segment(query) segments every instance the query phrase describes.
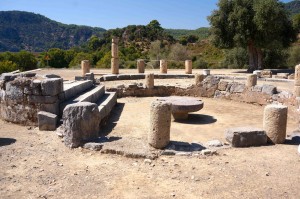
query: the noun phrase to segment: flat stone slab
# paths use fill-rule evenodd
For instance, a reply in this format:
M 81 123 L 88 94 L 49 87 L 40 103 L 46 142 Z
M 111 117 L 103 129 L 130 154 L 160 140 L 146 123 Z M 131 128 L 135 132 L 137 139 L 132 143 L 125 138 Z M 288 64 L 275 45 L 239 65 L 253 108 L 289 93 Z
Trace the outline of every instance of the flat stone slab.
M 171 96 L 169 97 L 163 97 L 156 99 L 160 101 L 165 101 L 171 103 L 172 105 L 172 113 L 174 118 L 177 119 L 187 119 L 189 111 L 190 112 L 196 112 L 202 109 L 204 104 L 203 101 L 197 98 L 189 97 Z
M 234 147 L 244 147 L 259 146 L 266 145 L 267 143 L 267 136 L 265 131 L 261 129 L 257 128 L 249 127 L 239 127 L 237 128 L 231 128 L 226 131 L 225 136 L 226 140 Z

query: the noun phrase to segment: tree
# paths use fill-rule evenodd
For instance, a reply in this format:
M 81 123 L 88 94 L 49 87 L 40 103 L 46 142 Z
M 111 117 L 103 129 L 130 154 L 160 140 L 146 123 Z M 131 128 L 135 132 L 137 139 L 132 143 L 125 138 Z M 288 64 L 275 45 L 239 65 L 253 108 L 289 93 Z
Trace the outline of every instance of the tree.
M 169 59 L 177 61 L 183 61 L 187 59 L 188 57 L 188 53 L 186 47 L 182 45 L 177 43 L 177 44 L 172 45 L 170 51 L 169 55 Z
M 294 15 L 292 19 L 293 20 L 293 24 L 294 28 L 297 32 L 300 32 L 300 13 L 295 15 Z
M 53 48 L 49 50 L 47 54 L 48 55 L 50 59 L 49 62 L 49 66 L 56 68 L 59 68 L 68 67 L 68 63 L 65 59 L 65 51 L 61 49 L 57 48 Z
M 211 25 L 211 30 L 214 44 L 218 47 L 232 49 L 230 48 L 239 47 L 246 48 L 248 52 L 249 63 L 248 72 L 263 68 L 263 49 L 269 49 L 276 48 L 280 49 L 288 47 L 295 39 L 296 35 L 289 17 L 282 4 L 277 0 L 219 0 L 218 6 L 218 10 L 213 11 L 212 15 L 208 17 Z

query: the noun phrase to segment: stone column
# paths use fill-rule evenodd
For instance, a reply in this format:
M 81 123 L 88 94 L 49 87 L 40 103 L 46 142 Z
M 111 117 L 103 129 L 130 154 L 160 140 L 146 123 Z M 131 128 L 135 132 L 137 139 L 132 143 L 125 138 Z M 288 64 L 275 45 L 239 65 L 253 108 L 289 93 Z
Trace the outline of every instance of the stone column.
M 192 60 L 186 60 L 185 63 L 185 73 L 188 74 L 192 74 Z
M 248 87 L 252 87 L 256 85 L 257 83 L 257 75 L 253 74 L 249 74 L 251 75 L 247 75 L 247 79 L 246 86 Z
M 138 61 L 137 59 L 137 65 L 138 73 L 144 73 L 145 71 L 145 61 L 143 59 L 139 59 Z
M 153 147 L 158 149 L 162 149 L 168 145 L 170 141 L 170 137 L 171 117 L 172 107 L 171 103 L 169 103 L 162 101 L 157 101 L 159 100 L 152 102 L 150 112 L 150 127 L 148 135 L 148 143 Z
M 86 73 L 90 73 L 90 65 L 89 60 L 82 60 L 81 62 L 82 76 L 84 77 Z
M 272 104 L 271 105 L 267 105 L 264 110 L 263 129 L 265 130 L 269 140 L 270 141 L 275 144 L 281 144 L 285 142 L 286 135 L 287 119 L 287 113 L 288 109 L 287 106 Z
M 145 88 L 152 89 L 154 88 L 154 74 L 150 73 L 152 74 L 146 74 L 145 77 Z
M 294 83 L 295 81 L 294 86 L 294 94 L 296 97 L 300 97 L 300 65 L 297 65 L 295 68 L 295 72 Z
M 197 85 L 200 84 L 204 79 L 206 77 L 202 74 L 195 74 L 195 84 Z
M 160 60 L 160 73 L 165 73 L 166 75 L 167 71 L 167 61 L 165 60 Z
M 111 50 L 112 54 L 111 65 L 111 70 L 112 74 L 119 74 L 119 65 L 118 48 L 118 43 L 119 39 L 115 37 L 112 40 L 112 46 Z

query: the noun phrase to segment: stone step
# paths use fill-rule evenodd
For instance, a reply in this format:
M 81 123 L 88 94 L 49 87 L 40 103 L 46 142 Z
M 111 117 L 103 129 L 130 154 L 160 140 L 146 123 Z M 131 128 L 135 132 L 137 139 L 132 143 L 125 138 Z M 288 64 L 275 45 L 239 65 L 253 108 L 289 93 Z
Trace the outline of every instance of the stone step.
M 90 89 L 86 91 L 85 91 L 78 95 L 68 100 L 61 103 L 60 104 L 60 112 L 62 115 L 62 113 L 64 109 L 68 104 L 72 104 L 80 102 L 87 102 L 96 103 L 104 95 L 105 91 L 105 87 L 104 85 L 100 85 L 100 86 L 93 87 Z
M 117 93 L 115 92 L 105 92 L 105 93 L 101 99 L 97 102 L 101 120 L 109 115 L 111 111 L 117 102 Z
M 88 80 L 84 81 L 74 81 L 64 82 L 64 91 L 60 96 L 60 102 L 66 101 L 76 96 L 89 89 L 93 87 L 93 83 L 91 80 Z

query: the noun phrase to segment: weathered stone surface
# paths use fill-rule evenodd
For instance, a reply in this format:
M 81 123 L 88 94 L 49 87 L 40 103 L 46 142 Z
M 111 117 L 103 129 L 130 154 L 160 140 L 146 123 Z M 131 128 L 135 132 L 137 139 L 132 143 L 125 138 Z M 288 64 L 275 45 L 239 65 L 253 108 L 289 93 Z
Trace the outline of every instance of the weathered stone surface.
M 152 89 L 154 88 L 154 74 L 146 74 L 145 79 L 145 88 Z
M 261 76 L 267 78 L 272 78 L 272 71 L 270 70 L 264 70 L 262 71 L 261 72 Z
M 265 145 L 267 142 L 267 136 L 265 131 L 261 129 L 250 127 L 241 127 L 237 128 L 232 128 L 227 130 L 225 134 L 225 137 L 228 142 L 232 144 L 233 147 L 243 147 L 260 146 Z
M 251 89 L 253 92 L 262 92 L 262 86 L 258 85 L 257 85 L 255 86 Z
M 300 65 L 296 65 L 298 66 L 295 66 L 295 77 L 294 75 L 295 81 L 294 79 L 295 83 L 295 86 L 300 86 Z
M 48 104 L 40 104 L 40 110 L 42 111 L 49 112 L 56 115 L 59 115 L 59 102 L 57 101 L 56 103 Z
M 53 131 L 56 130 L 57 121 L 58 119 L 57 115 L 47 112 L 41 111 L 39 112 L 38 113 L 38 122 L 39 130 L 49 131 Z
M 134 80 L 143 79 L 145 78 L 145 74 L 131 74 L 130 77 L 130 79 Z
M 62 92 L 63 92 L 63 79 L 61 78 L 51 78 L 49 79 L 45 79 L 41 81 L 41 85 L 42 95 L 49 96 L 55 96 Z
M 232 93 L 242 93 L 245 89 L 245 84 L 241 84 L 236 82 L 233 82 L 230 87 L 229 92 Z
M 188 74 L 192 74 L 192 60 L 186 60 L 185 63 L 185 73 Z
M 160 60 L 160 73 L 167 73 L 168 68 L 167 64 L 168 65 L 167 61 L 165 60 Z
M 6 91 L 5 100 L 10 100 L 18 102 L 22 102 L 24 99 L 24 94 L 23 87 L 20 85 L 15 85 L 11 82 L 7 82 L 9 83 L 6 83 Z
M 222 147 L 223 145 L 223 143 L 219 140 L 210 140 L 212 141 L 208 141 L 206 144 L 206 146 L 211 147 Z
M 111 58 L 111 73 L 114 74 L 119 74 L 119 58 Z
M 294 86 L 294 92 L 293 92 L 295 97 L 300 97 L 300 86 Z
M 153 147 L 158 149 L 162 149 L 168 145 L 170 141 L 170 135 L 171 119 L 172 105 L 169 103 L 161 101 L 153 101 L 151 105 L 150 114 L 150 127 L 148 135 L 148 143 Z
M 58 96 L 42 96 L 28 95 L 27 99 L 29 103 L 37 103 L 52 104 L 56 103 L 58 100 Z
M 144 73 L 145 71 L 145 60 L 141 59 L 137 60 L 137 67 L 138 73 Z
M 222 91 L 226 91 L 228 84 L 228 82 L 224 81 L 220 81 L 218 84 L 218 90 Z
M 92 142 L 87 142 L 89 143 L 85 143 L 83 146 L 83 148 L 95 151 L 100 151 L 102 149 L 103 145 L 104 144 Z
M 117 80 L 118 76 L 116 75 L 105 75 L 103 77 L 105 82 L 106 81 L 112 81 Z
M 80 102 L 73 104 L 69 105 L 64 109 L 63 113 L 63 117 L 64 141 L 65 145 L 71 148 L 79 147 L 80 146 L 87 141 L 98 137 L 100 121 L 100 116 L 97 104 L 86 102 Z
M 275 86 L 271 85 L 263 85 L 262 88 L 262 92 L 268 94 L 268 95 L 272 95 L 277 93 L 277 88 Z
M 198 85 L 205 79 L 205 76 L 202 74 L 195 74 L 195 84 Z
M 257 75 L 253 74 L 251 74 L 247 76 L 247 80 L 246 85 L 248 87 L 252 87 L 256 85 L 257 83 Z
M 85 76 L 85 74 L 90 72 L 90 64 L 89 60 L 82 60 L 81 62 L 82 76 Z
M 267 106 L 266 106 L 264 110 L 263 127 L 266 132 L 270 142 L 276 144 L 281 144 L 285 142 L 286 135 L 287 119 L 287 113 L 288 109 L 287 106 L 272 104 Z
M 129 74 L 119 74 L 117 77 L 118 80 L 130 80 L 131 79 Z

